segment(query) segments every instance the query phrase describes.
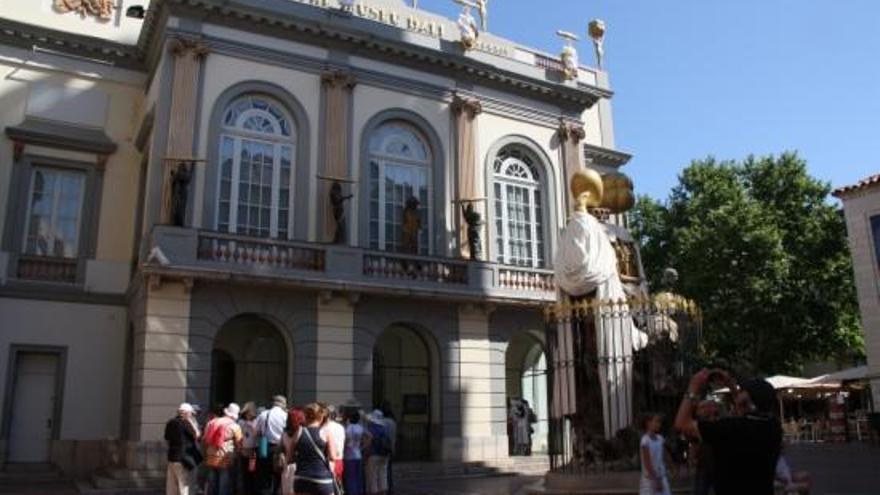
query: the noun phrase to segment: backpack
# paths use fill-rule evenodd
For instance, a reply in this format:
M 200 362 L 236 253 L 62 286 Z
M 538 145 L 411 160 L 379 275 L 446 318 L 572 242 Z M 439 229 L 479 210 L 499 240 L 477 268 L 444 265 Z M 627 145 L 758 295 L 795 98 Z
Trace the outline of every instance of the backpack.
M 204 442 L 206 446 L 217 448 L 222 448 L 226 440 L 227 431 L 233 422 L 228 418 L 223 417 L 214 419 L 206 426 L 206 430 L 204 436 Z
M 371 455 L 380 456 L 391 456 L 391 441 L 384 426 L 373 423 L 368 425 L 368 431 L 371 436 L 371 440 L 369 449 Z

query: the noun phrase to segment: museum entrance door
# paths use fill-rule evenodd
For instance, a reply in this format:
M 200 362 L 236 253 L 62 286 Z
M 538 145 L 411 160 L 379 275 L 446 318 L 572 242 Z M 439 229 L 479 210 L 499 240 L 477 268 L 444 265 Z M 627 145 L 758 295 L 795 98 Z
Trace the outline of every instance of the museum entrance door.
M 288 346 L 280 331 L 268 321 L 253 315 L 241 315 L 226 322 L 216 335 L 212 355 L 211 402 L 213 406 L 235 402 L 241 405 L 249 401 L 254 401 L 258 406 L 267 404 L 273 395 L 279 394 L 288 395 Z
M 431 451 L 431 364 L 428 348 L 422 337 L 415 331 L 405 326 L 393 325 L 385 330 L 377 341 L 374 349 L 373 362 L 373 400 L 375 405 L 381 405 L 391 411 L 397 424 L 396 459 L 410 461 L 429 459 Z
M 506 353 L 506 386 L 508 421 L 509 451 L 510 455 L 544 454 L 548 452 L 549 415 L 548 402 L 548 381 L 546 355 L 540 341 L 528 332 L 520 332 L 509 342 Z M 521 437 L 517 432 L 517 426 L 523 427 L 517 410 L 526 400 L 534 415 L 533 422 L 529 422 L 532 432 L 530 437 L 531 445 L 527 450 L 517 445 L 516 439 Z

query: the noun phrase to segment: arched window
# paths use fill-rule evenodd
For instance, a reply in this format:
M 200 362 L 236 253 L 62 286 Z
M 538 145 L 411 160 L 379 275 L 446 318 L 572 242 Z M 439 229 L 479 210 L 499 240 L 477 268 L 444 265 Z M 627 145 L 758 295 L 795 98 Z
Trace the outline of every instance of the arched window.
M 392 251 L 403 251 L 402 240 L 404 209 L 409 199 L 413 197 L 418 200 L 418 210 L 421 222 L 418 240 L 418 254 L 428 254 L 431 227 L 430 222 L 430 174 L 431 150 L 421 133 L 409 124 L 402 121 L 389 121 L 376 128 L 369 136 L 369 242 L 371 248 Z
M 222 130 L 220 136 L 219 188 L 216 226 L 219 231 L 255 236 L 287 239 L 292 231 L 292 169 L 296 134 L 292 120 L 280 104 L 268 97 L 260 95 L 247 95 L 234 100 L 225 110 L 222 117 Z
M 511 265 L 531 267 L 543 267 L 545 263 L 543 220 L 544 203 L 537 158 L 524 147 L 513 145 L 505 146 L 494 159 L 493 188 L 496 260 L 500 263 Z

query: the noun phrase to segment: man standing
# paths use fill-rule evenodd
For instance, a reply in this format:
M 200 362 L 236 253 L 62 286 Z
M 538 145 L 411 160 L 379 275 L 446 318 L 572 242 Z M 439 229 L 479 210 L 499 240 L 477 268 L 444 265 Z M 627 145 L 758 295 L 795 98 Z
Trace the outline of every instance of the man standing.
M 256 479 L 258 494 L 263 495 L 277 495 L 279 491 L 282 472 L 276 472 L 273 463 L 273 457 L 282 450 L 281 439 L 287 420 L 287 404 L 286 397 L 277 394 L 272 400 L 272 407 L 262 412 L 257 418 L 255 429 L 258 437 L 264 438 L 268 445 L 268 453 L 264 456 L 258 454 Z
M 775 470 L 781 447 L 782 431 L 779 421 L 773 414 L 776 403 L 776 393 L 772 386 L 764 379 L 751 379 L 738 388 L 733 379 L 724 371 L 703 369 L 692 377 L 686 396 L 682 400 L 675 422 L 676 430 L 711 447 L 714 460 L 714 487 L 716 495 L 773 495 Z M 734 395 L 736 415 L 713 421 L 695 420 L 694 415 L 695 409 L 703 398 L 710 379 L 724 382 Z
M 168 445 L 167 456 L 168 463 L 166 473 L 166 495 L 189 495 L 193 486 L 195 469 L 201 461 L 201 456 L 196 443 L 200 434 L 198 426 L 195 420 L 193 406 L 187 403 L 181 403 L 178 409 L 177 415 L 166 423 L 164 438 Z

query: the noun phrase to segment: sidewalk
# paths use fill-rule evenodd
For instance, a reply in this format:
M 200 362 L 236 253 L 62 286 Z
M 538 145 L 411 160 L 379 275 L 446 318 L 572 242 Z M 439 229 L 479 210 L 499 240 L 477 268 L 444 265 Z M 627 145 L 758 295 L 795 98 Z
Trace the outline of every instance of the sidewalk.
M 880 491 L 880 446 L 863 443 L 852 443 L 840 444 L 821 443 L 817 444 L 796 444 L 787 448 L 786 455 L 792 470 L 805 470 L 810 472 L 813 478 L 813 494 L 820 495 L 877 495 Z

